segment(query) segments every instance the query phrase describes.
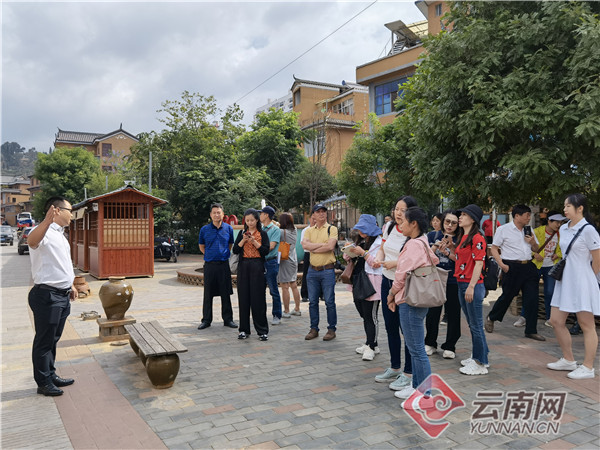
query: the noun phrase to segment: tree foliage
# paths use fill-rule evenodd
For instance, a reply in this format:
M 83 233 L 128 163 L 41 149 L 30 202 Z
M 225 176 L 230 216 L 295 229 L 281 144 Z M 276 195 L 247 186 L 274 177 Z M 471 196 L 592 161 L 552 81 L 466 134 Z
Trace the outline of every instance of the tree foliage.
M 9 142 L 7 141 L 1 145 L 1 163 L 2 173 L 15 175 L 28 176 L 32 174 L 34 169 L 35 163 L 37 159 L 37 152 L 34 147 L 27 150 L 15 142 Z
M 304 158 L 295 172 L 291 174 L 279 189 L 279 200 L 281 209 L 288 210 L 296 208 L 307 213 L 315 203 L 328 198 L 337 192 L 337 188 L 334 177 L 329 174 L 324 166 L 310 161 Z
M 425 44 L 428 53 L 414 76 L 404 86 L 404 95 L 399 104 L 404 111 L 398 119 L 400 129 L 410 129 L 409 144 L 414 186 L 432 194 L 450 196 L 458 203 L 475 201 L 483 205 L 489 201 L 501 207 L 517 203 L 560 204 L 566 193 L 576 190 L 597 196 L 600 178 L 600 39 L 599 4 L 591 2 L 452 2 L 447 22 L 453 24 L 452 31 L 428 38 Z
M 298 114 L 271 109 L 270 111 L 258 114 L 249 131 L 242 135 L 238 142 L 242 160 L 247 167 L 263 168 L 267 176 L 266 183 L 269 190 L 263 194 L 269 203 L 281 208 L 280 197 L 280 188 L 299 167 L 303 159 L 302 151 L 299 147 L 302 138 L 302 134 L 297 120 Z
M 49 154 L 39 153 L 35 166 L 34 176 L 39 180 L 43 188 L 34 198 L 34 216 L 39 220 L 43 219 L 44 215 L 43 209 L 47 199 L 53 196 L 65 196 L 73 205 L 84 200 L 84 189 L 101 170 L 99 163 L 92 153 L 82 147 L 71 148 L 61 147 L 56 147 L 54 151 Z

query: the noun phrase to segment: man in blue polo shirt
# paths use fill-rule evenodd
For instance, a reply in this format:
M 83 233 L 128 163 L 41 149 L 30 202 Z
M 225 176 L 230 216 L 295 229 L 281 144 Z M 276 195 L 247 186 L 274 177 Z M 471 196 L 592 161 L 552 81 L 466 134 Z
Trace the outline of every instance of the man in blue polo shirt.
M 281 298 L 278 289 L 278 280 L 277 282 L 279 267 L 278 254 L 281 232 L 280 228 L 273 222 L 275 211 L 271 206 L 265 206 L 260 212 L 260 219 L 264 230 L 267 234 L 270 242 L 270 251 L 266 257 L 265 264 L 267 284 L 272 298 L 272 325 L 276 325 L 280 324 L 282 313 L 282 309 Z
M 199 249 L 204 255 L 204 284 L 203 317 L 197 329 L 201 330 L 210 327 L 213 316 L 212 308 L 214 296 L 221 296 L 221 312 L 224 325 L 233 328 L 237 328 L 237 324 L 233 320 L 233 314 L 230 296 L 233 294 L 231 275 L 229 264 L 230 251 L 234 242 L 232 226 L 223 222 L 224 211 L 221 204 L 216 203 L 211 205 L 210 215 L 212 222 L 202 227 L 199 234 Z

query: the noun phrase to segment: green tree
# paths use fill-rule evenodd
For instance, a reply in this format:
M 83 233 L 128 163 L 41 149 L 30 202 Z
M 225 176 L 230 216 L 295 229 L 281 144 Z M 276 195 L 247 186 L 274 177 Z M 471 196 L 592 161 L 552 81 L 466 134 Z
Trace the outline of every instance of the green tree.
M 91 182 L 95 175 L 101 171 L 99 163 L 91 152 L 82 147 L 69 148 L 63 147 L 57 147 L 51 154 L 39 153 L 35 167 L 34 176 L 39 180 L 43 190 L 34 197 L 34 216 L 40 221 L 44 216 L 43 208 L 47 199 L 53 196 L 65 196 L 73 205 L 84 199 L 84 188 Z
M 280 207 L 285 210 L 289 210 L 293 208 L 297 208 L 307 213 L 317 201 L 327 199 L 337 191 L 337 188 L 334 177 L 329 174 L 324 166 L 309 161 L 304 159 L 297 170 L 292 174 L 288 178 L 279 189 L 279 197 Z
M 459 204 L 474 201 L 484 205 L 489 201 L 501 207 L 532 202 L 550 205 L 561 203 L 566 192 L 579 191 L 596 196 L 600 182 L 600 43 L 599 2 L 453 2 L 446 23 L 452 23 L 452 30 L 425 40 L 427 53 L 414 76 L 404 86 L 404 96 L 398 102 L 403 114 L 398 119 L 400 129 L 410 129 L 410 162 L 413 168 L 413 186 L 432 194 L 450 196 Z
M 267 185 L 271 192 L 264 195 L 270 203 L 280 207 L 280 196 L 279 187 L 284 184 L 293 173 L 297 171 L 303 159 L 302 151 L 299 147 L 302 137 L 301 129 L 298 124 L 298 114 L 293 112 L 286 112 L 272 109 L 268 112 L 259 113 L 251 127 L 251 130 L 242 135 L 238 142 L 243 161 L 247 166 L 264 169 L 267 175 Z
M 366 213 L 374 214 L 379 213 L 385 214 L 389 213 L 390 207 L 399 196 L 404 195 L 415 194 L 414 189 L 411 185 L 412 174 L 408 156 L 407 138 L 405 130 L 401 129 L 402 123 L 397 122 L 382 127 L 375 113 L 371 113 L 369 117 L 370 131 L 357 133 L 350 148 L 347 152 L 342 163 L 342 167 L 336 178 L 341 191 L 347 195 L 348 203 Z
M 264 172 L 259 169 L 243 166 L 235 143 L 245 130 L 239 123 L 243 116 L 237 105 L 228 107 L 223 113 L 219 108 L 213 96 L 207 97 L 185 91 L 180 100 L 166 100 L 159 111 L 166 116 L 161 120 L 168 128 L 159 132 L 154 131 L 140 135 L 140 142 L 133 148 L 131 161 L 141 185 L 148 184 L 149 153 L 152 152 L 152 186 L 163 190 L 170 205 L 171 221 L 182 222 L 182 228 L 196 228 L 205 223 L 208 217 L 208 209 L 211 203 L 224 200 L 220 197 L 228 196 L 227 189 L 231 188 L 240 195 L 235 203 L 231 196 L 227 197 L 231 208 L 238 214 L 242 209 L 241 205 L 247 202 L 247 206 L 258 206 L 255 189 L 264 185 Z M 244 189 L 243 182 L 253 183 Z

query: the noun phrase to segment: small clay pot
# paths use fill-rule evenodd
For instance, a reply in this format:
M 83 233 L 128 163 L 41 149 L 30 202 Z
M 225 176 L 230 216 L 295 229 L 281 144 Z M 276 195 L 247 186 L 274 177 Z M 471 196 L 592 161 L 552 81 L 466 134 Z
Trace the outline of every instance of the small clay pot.
M 130 308 L 133 295 L 133 291 L 132 287 L 125 279 L 125 277 L 109 277 L 108 281 L 102 285 L 99 291 L 99 296 L 105 313 L 108 320 L 120 320 L 124 318 L 126 311 Z
M 149 357 L 146 364 L 146 370 L 149 378 L 153 386 L 158 389 L 164 389 L 172 386 L 177 376 L 180 366 L 180 361 L 177 354 L 170 354 L 172 355 L 153 356 Z

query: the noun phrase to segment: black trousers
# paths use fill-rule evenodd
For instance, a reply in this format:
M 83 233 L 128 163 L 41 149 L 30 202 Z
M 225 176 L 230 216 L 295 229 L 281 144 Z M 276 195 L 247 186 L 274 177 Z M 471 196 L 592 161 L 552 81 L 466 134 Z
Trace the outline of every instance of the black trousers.
M 240 258 L 238 269 L 237 288 L 238 292 L 239 312 L 240 320 L 239 331 L 250 335 L 250 313 L 252 313 L 252 317 L 255 330 L 259 335 L 268 334 L 269 329 L 266 312 L 267 311 L 266 298 L 266 285 L 265 268 L 262 259 L 258 258 L 254 258 L 250 259 Z
M 229 261 L 213 261 L 204 263 L 204 286 L 203 309 L 203 315 L 202 322 L 211 323 L 213 318 L 213 299 L 216 295 L 221 297 L 221 315 L 225 324 L 233 321 L 233 314 L 230 295 L 233 293 L 232 287 L 231 276 L 229 265 Z
M 67 318 L 70 312 L 69 290 L 65 293 L 49 290 L 35 286 L 29 291 L 28 301 L 34 317 L 35 333 L 32 350 L 32 357 L 34 378 L 38 386 L 44 386 L 50 383 L 55 374 L 56 346 L 62 335 Z
M 301 291 L 300 291 L 302 300 L 303 299 L 308 299 L 309 295 L 308 294 L 307 279 L 307 275 L 310 264 L 310 253 L 306 251 L 304 252 L 303 267 L 303 274 L 301 286 Z
M 446 291 L 446 303 L 442 306 L 433 308 L 429 308 L 426 318 L 426 329 L 425 344 L 432 347 L 437 348 L 437 341 L 439 330 L 439 321 L 444 305 L 447 319 L 447 330 L 445 343 L 441 345 L 441 349 L 455 352 L 457 342 L 461 336 L 461 309 L 458 294 L 458 284 L 447 284 Z
M 372 350 L 378 345 L 378 312 L 380 301 L 378 300 L 374 301 L 362 300 L 354 300 L 355 306 L 360 316 L 363 320 L 364 329 L 366 334 L 366 343 Z
M 502 274 L 502 293 L 494 305 L 489 314 L 489 318 L 493 321 L 497 321 L 502 322 L 504 316 L 515 296 L 521 291 L 522 293 L 524 314 L 526 321 L 525 334 L 537 334 L 537 319 L 539 296 L 539 273 L 535 265 L 531 262 L 524 264 L 504 261 L 509 267 L 509 271 Z

